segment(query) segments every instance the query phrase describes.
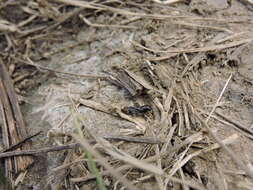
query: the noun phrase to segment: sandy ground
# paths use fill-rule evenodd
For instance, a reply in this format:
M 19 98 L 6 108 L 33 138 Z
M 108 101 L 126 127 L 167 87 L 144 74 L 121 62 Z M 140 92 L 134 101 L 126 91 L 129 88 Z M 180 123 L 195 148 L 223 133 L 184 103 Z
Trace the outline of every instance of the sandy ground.
M 210 113 L 231 74 L 232 76 L 218 105 L 216 111 L 223 114 L 252 131 L 253 127 L 253 41 L 217 50 L 206 51 L 201 49 L 253 38 L 252 23 L 253 13 L 250 6 L 239 1 L 209 1 L 193 0 L 189 3 L 177 3 L 170 7 L 156 3 L 149 6 L 150 1 L 129 1 L 133 4 L 126 5 L 127 10 L 174 16 L 186 15 L 192 17 L 211 18 L 215 20 L 190 21 L 183 19 L 167 19 L 137 18 L 132 21 L 125 17 L 109 13 L 89 15 L 89 20 L 93 23 L 129 23 L 123 25 L 137 27 L 137 29 L 123 29 L 110 26 L 95 27 L 84 24 L 77 26 L 77 32 L 71 35 L 66 32 L 59 40 L 50 44 L 46 44 L 49 48 L 48 52 L 43 52 L 46 58 L 37 60 L 35 53 L 33 60 L 38 65 L 62 72 L 75 73 L 75 77 L 61 73 L 48 74 L 44 69 L 40 71 L 44 73 L 32 79 L 40 82 L 36 86 L 26 91 L 23 102 L 21 107 L 30 133 L 42 131 L 42 135 L 33 139 L 33 148 L 39 148 L 67 143 L 68 138 L 60 135 L 70 133 L 76 130 L 74 123 L 72 100 L 81 98 L 98 102 L 105 106 L 122 108 L 127 106 L 148 105 L 152 107 L 151 116 L 145 116 L 141 118 L 147 125 L 147 130 L 141 135 L 148 136 L 154 135 L 161 139 L 166 139 L 172 124 L 178 123 L 180 119 L 168 124 L 166 129 L 161 127 L 158 120 L 160 112 L 147 96 L 143 95 L 133 98 L 124 89 L 120 88 L 109 82 L 98 77 L 82 77 L 77 75 L 104 76 L 110 74 L 117 74 L 119 68 L 125 68 L 139 75 L 145 75 L 145 68 L 154 68 L 154 77 L 151 83 L 158 88 L 170 91 L 172 87 L 176 89 L 174 94 L 180 105 L 184 98 L 179 95 L 183 84 L 188 86 L 188 94 L 195 109 L 199 109 L 206 113 Z M 194 164 L 194 173 L 184 169 L 186 179 L 201 182 L 208 190 L 253 189 L 251 180 L 244 172 L 222 148 L 193 158 L 190 162 Z M 79 188 L 83 190 L 97 189 L 94 180 L 76 183 L 68 186 L 66 181 L 86 176 L 80 166 L 68 168 L 57 173 L 53 173 L 53 168 L 61 165 L 66 158 L 67 152 L 38 155 L 35 164 L 30 169 L 24 180 L 16 189 L 75 189 Z M 136 128 L 136 124 L 108 114 L 81 105 L 78 109 L 85 122 L 85 127 L 99 136 L 136 134 L 141 132 Z M 210 126 L 216 129 L 216 135 L 222 140 L 234 134 L 239 135 L 238 141 L 229 146 L 240 159 L 250 168 L 253 161 L 252 140 L 251 135 L 238 129 L 232 124 L 223 120 L 214 113 L 209 122 Z M 154 154 L 156 145 L 148 145 L 129 143 L 114 143 L 117 147 L 125 151 L 132 156 L 139 158 Z M 193 133 L 203 130 L 199 123 L 190 119 L 190 129 L 184 130 L 181 135 L 176 129 L 172 139 L 172 147 Z M 161 189 L 153 177 L 135 184 L 141 189 Z M 197 144 L 187 152 L 188 155 L 216 141 L 212 138 L 206 138 Z M 167 163 L 166 158 L 162 160 L 162 169 L 168 173 L 185 149 L 178 152 L 171 163 Z M 129 180 L 134 182 L 148 173 L 129 170 Z M 120 185 L 115 185 L 115 180 L 108 177 L 103 177 L 108 189 L 121 189 Z M 189 64 L 195 66 L 180 79 L 185 68 Z M 168 185 L 166 189 L 182 189 L 175 183 L 172 187 Z M 187 125 L 184 120 L 183 130 Z M 67 24 L 74 28 L 71 22 Z M 175 106 L 170 109 L 179 109 Z

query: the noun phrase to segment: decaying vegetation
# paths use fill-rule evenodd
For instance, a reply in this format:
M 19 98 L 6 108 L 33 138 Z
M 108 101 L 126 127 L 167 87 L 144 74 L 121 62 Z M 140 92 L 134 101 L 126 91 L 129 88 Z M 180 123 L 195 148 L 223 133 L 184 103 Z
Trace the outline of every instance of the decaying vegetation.
M 214 1 L 210 6 L 209 1 L 193 0 L 189 1 L 131 0 L 86 1 L 74 0 L 23 0 L 19 1 L 0 1 L 0 68 L 1 138 L 3 142 L 0 158 L 4 165 L 0 171 L 2 189 L 29 189 L 29 184 L 38 185 L 44 189 L 53 188 L 50 184 L 55 183 L 54 189 L 97 189 L 101 190 L 112 189 L 129 189 L 133 190 L 146 189 L 181 189 L 185 190 L 196 189 L 202 190 L 207 189 L 253 189 L 253 174 L 251 153 L 244 155 L 246 148 L 252 147 L 253 133 L 252 128 L 242 124 L 238 118 L 227 116 L 237 105 L 225 103 L 233 92 L 229 86 L 232 82 L 248 88 L 251 92 L 253 81 L 240 70 L 244 62 L 241 57 L 243 51 L 253 52 L 253 14 L 251 1 Z M 56 128 L 59 128 L 70 118 L 72 130 L 51 131 L 47 134 L 52 147 L 41 144 L 39 148 L 32 147 L 32 142 L 40 133 L 33 134 L 27 130 L 22 113 L 22 106 L 28 102 L 29 92 L 52 78 L 67 78 L 93 81 L 97 81 L 98 85 L 84 95 L 77 96 L 69 88 L 67 94 L 69 112 Z M 124 59 L 121 63 L 109 61 L 103 73 L 78 73 L 57 69 L 51 65 L 41 64 L 85 44 L 90 47 L 94 41 L 102 42 L 105 38 L 119 35 L 125 32 L 129 37 L 127 42 L 123 41 L 120 48 L 100 47 L 104 60 L 119 54 Z M 87 117 L 80 110 L 84 107 L 103 113 L 114 119 L 130 123 L 132 127 L 121 128 L 119 134 L 101 134 L 87 126 Z M 52 152 L 59 152 L 62 162 L 57 167 L 48 169 L 48 175 L 34 180 L 31 168 L 36 167 L 38 158 Z M 96 95 L 104 85 L 110 85 L 120 92 L 125 102 L 106 101 Z M 242 93 L 240 102 L 247 106 L 252 106 L 252 93 Z M 84 39 L 77 39 L 78 34 L 88 28 L 94 29 L 94 36 Z M 212 93 L 208 86 L 217 78 L 222 78 L 223 82 L 221 86 L 215 87 L 218 93 Z M 232 168 L 224 168 L 226 159 L 234 164 Z M 241 153 L 234 146 L 244 143 Z M 85 61 L 87 57 L 71 61 L 73 63 Z M 206 173 L 205 168 L 212 168 L 212 175 Z M 221 163 L 219 151 L 226 156 Z M 209 75 L 205 78 L 205 68 L 210 69 Z M 63 45 L 64 41 L 70 40 L 75 43 Z

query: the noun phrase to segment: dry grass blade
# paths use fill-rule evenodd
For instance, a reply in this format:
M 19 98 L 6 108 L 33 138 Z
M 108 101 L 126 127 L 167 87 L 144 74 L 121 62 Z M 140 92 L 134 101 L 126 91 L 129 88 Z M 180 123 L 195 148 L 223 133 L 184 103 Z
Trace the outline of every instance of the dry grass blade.
M 161 152 L 162 153 L 158 156 L 156 155 L 143 160 L 143 161 L 150 162 L 156 161 L 161 156 L 162 158 L 172 154 L 174 151 L 178 151 L 181 148 L 187 145 L 187 144 L 199 141 L 203 139 L 203 134 L 200 132 L 189 137 L 184 141 L 180 144 L 175 147 L 172 148 L 173 150 Z M 91 177 L 78 178 L 74 178 L 70 180 L 74 182 L 78 182 L 87 181 L 95 178 L 94 176 L 89 176 Z M 126 170 L 132 168 L 132 166 L 130 165 L 126 165 L 119 168 L 118 167 L 118 171 L 121 171 Z M 101 173 L 101 175 L 108 175 L 108 171 Z M 176 179 L 175 182 L 183 183 L 182 182 L 182 181 L 175 178 Z M 174 178 L 169 177 L 167 178 L 173 181 L 174 181 Z M 189 186 L 194 187 L 196 187 L 190 183 L 190 185 L 188 184 Z M 204 188 L 199 188 L 202 189 Z M 199 187 L 198 185 L 197 187 Z
M 210 128 L 206 122 L 202 120 L 200 116 L 196 114 L 196 116 L 203 125 L 207 130 L 209 133 L 215 140 L 228 154 L 239 167 L 245 171 L 247 175 L 253 179 L 253 171 L 246 166 L 241 159 L 237 157 L 235 153 L 224 144 L 216 135 Z
M 159 189 L 162 190 L 164 189 L 164 185 L 163 180 L 161 176 L 156 174 L 155 177 L 156 180 L 158 185 Z M 157 160 L 157 164 L 160 169 L 162 168 L 161 159 L 162 158 L 158 159 Z M 156 155 L 159 155 L 160 150 L 159 152 L 159 148 L 160 147 L 156 146 Z
M 214 143 L 216 144 L 210 145 L 210 146 L 203 149 L 195 152 L 191 154 L 190 154 L 187 156 L 182 160 L 175 164 L 172 170 L 170 171 L 171 175 L 171 176 L 175 174 L 176 170 L 177 171 L 183 166 L 190 160 L 195 157 L 200 155 L 201 154 L 209 152 L 216 149 L 221 148 L 221 147 L 218 143 Z M 232 144 L 234 143 L 238 140 L 239 136 L 235 134 L 233 135 L 232 135 L 228 137 L 222 141 L 221 142 L 226 145 Z
M 126 71 L 127 70 L 119 70 L 116 76 L 111 76 L 108 78 L 114 85 L 118 86 L 127 90 L 131 96 L 136 96 L 141 94 L 144 89 L 142 85 L 131 77 Z
M 168 55 L 157 57 L 147 57 L 146 59 L 150 61 L 161 61 L 169 59 L 177 56 L 179 54 L 175 53 L 173 53 Z
M 179 122 L 178 120 L 179 123 L 178 126 L 178 134 L 179 136 L 183 136 L 184 134 L 184 119 L 182 110 L 180 105 L 179 104 L 178 100 L 175 98 L 174 99 L 176 103 L 179 120 L 178 118 Z
M 79 74 L 67 72 L 57 70 L 53 69 L 43 66 L 39 65 L 35 63 L 29 58 L 27 56 L 27 61 L 26 61 L 19 59 L 17 59 L 23 63 L 33 66 L 39 69 L 50 71 L 56 73 L 64 74 L 78 77 L 92 79 L 105 79 L 108 77 L 106 76 L 95 75 L 89 74 Z
M 170 149 L 165 151 L 165 148 L 164 151 L 158 156 L 153 156 L 143 160 L 146 161 L 151 162 L 156 160 L 161 157 L 161 158 L 165 158 L 166 156 L 166 160 L 169 162 L 172 159 L 174 154 L 182 148 L 188 145 L 189 144 L 200 141 L 204 138 L 204 134 L 202 132 L 198 132 L 198 133 L 192 135 L 187 138 L 182 142 L 179 144 L 175 145 L 175 146 L 170 148 Z
M 162 0 L 151 0 L 157 3 L 166 4 L 167 4 L 167 5 L 176 3 L 184 1 L 185 0 L 164 0 L 166 1 Z
M 39 16 L 37 15 L 33 15 L 31 16 L 27 19 L 21 22 L 16 26 L 21 27 L 22 27 L 26 25 L 31 22 Z
M 240 32 L 238 33 L 237 33 L 230 35 L 229 36 L 219 40 L 214 43 L 219 44 L 229 40 L 235 39 L 235 38 L 246 34 L 249 32 Z
M 92 180 L 94 180 L 96 177 L 93 175 L 89 175 L 84 177 L 71 178 L 71 181 L 74 182 L 86 182 Z M 132 166 L 130 165 L 125 165 L 121 166 L 117 168 L 114 169 L 119 172 L 123 172 L 124 171 L 132 168 Z M 110 175 L 110 171 L 109 170 L 105 170 L 105 171 L 100 172 L 100 175 Z
M 230 30 L 225 28 L 210 26 L 206 25 L 201 25 L 189 23 L 183 22 L 172 22 L 172 24 L 180 25 L 193 28 L 201 28 L 213 30 L 226 32 L 231 34 L 234 33 Z
M 91 153 L 97 160 L 100 164 L 108 170 L 112 176 L 119 180 L 123 183 L 123 185 L 129 189 L 134 190 L 138 190 L 138 188 L 131 184 L 123 175 L 113 168 L 112 167 L 108 162 L 108 160 L 106 159 L 90 145 L 85 139 L 78 136 L 74 134 L 73 133 L 73 137 L 82 145 L 84 149 Z
M 179 172 L 183 182 L 185 183 L 185 176 L 182 169 L 180 168 Z M 182 186 L 183 190 L 190 190 L 189 187 L 184 184 L 182 184 Z
M 228 85 L 228 84 L 232 77 L 232 75 L 231 73 L 225 84 L 216 102 L 211 111 L 206 120 L 207 123 L 214 112 L 217 107 L 217 106 L 221 99 Z
M 164 104 L 164 110 L 165 112 L 169 112 L 169 111 L 171 108 L 172 101 L 173 95 L 175 84 L 175 82 L 173 82 L 172 85 L 172 87 L 171 87 L 167 96 L 164 101 L 163 106 Z
M 166 151 L 169 145 L 171 145 L 171 140 L 173 136 L 173 134 L 175 131 L 177 127 L 177 124 L 176 124 L 174 125 L 170 128 L 170 129 L 169 133 L 166 139 L 166 143 L 164 143 L 164 144 L 161 151 L 162 153 Z
M 189 112 L 188 111 L 187 106 L 184 102 L 183 104 L 183 109 L 184 117 L 185 125 L 188 130 L 190 130 L 191 127 L 190 126 Z
M 192 144 L 191 142 L 186 149 L 180 154 L 182 155 L 179 155 L 179 157 L 176 162 L 173 166 L 169 173 L 169 176 L 173 176 L 183 165 L 180 163 L 183 163 L 183 159 L 190 148 Z
M 72 17 L 73 17 L 86 8 L 82 8 L 82 7 L 80 8 L 76 8 L 75 10 L 71 11 L 67 14 L 62 17 L 61 16 L 57 23 L 54 24 L 50 26 L 45 29 L 47 31 L 49 31 L 63 23 L 67 20 L 71 18 Z
M 142 77 L 137 75 L 130 71 L 126 69 L 124 69 L 124 73 L 125 71 L 133 80 L 137 82 L 145 88 L 149 90 L 154 90 L 153 86 L 152 86 Z
M 165 176 L 167 179 L 168 180 L 173 181 L 173 182 L 185 185 L 189 187 L 191 187 L 197 190 L 206 190 L 206 188 L 202 187 L 201 184 L 194 183 L 186 180 L 182 180 L 175 177 Z M 86 182 L 90 180 L 95 179 L 95 176 L 87 176 L 89 177 L 76 178 L 72 178 L 71 181 L 74 182 Z M 137 183 L 141 181 L 149 179 L 153 177 L 153 175 L 148 175 L 144 177 L 138 179 L 135 183 Z M 126 170 L 132 168 L 128 165 L 125 165 L 121 167 L 115 170 L 120 171 Z M 100 174 L 107 175 L 109 174 L 109 171 L 105 171 Z
M 56 151 L 60 151 L 69 149 L 73 149 L 80 146 L 78 143 L 74 143 L 72 144 L 59 146 L 44 148 L 38 149 L 22 150 L 17 151 L 7 152 L 0 153 L 0 158 L 12 157 L 15 156 L 30 155 L 34 155 L 44 153 Z
M 208 131 L 209 133 L 216 141 L 231 157 L 242 169 L 244 169 L 248 176 L 252 178 L 253 180 L 253 171 L 246 166 L 236 155 L 233 151 L 226 146 L 215 134 L 213 131 L 211 131 L 207 123 L 210 118 L 212 114 L 215 110 L 226 88 L 229 82 L 232 77 L 232 74 L 231 74 L 226 83 L 221 93 L 216 102 L 216 103 L 213 108 L 211 112 L 205 121 L 204 121 L 197 115 L 198 118 Z
M 157 163 L 157 167 L 162 170 L 162 160 L 160 156 L 160 149 L 158 145 L 156 145 L 155 148 L 155 153 L 158 158 L 156 162 Z M 154 175 L 159 189 L 162 190 L 164 189 L 164 185 L 162 176 L 155 174 L 157 175 Z M 151 126 L 150 130 L 149 130 L 153 136 L 155 136 L 154 129 L 154 128 L 155 127 Z
M 181 77 L 185 77 L 184 76 L 187 72 L 188 71 L 192 69 L 192 68 L 198 64 L 200 64 L 198 63 L 206 57 L 207 56 L 203 53 L 198 53 L 195 57 L 194 56 L 190 62 L 189 60 L 189 62 L 185 67 L 181 75 Z
M 181 148 L 186 146 L 190 143 L 192 143 L 200 141 L 204 138 L 204 136 L 202 132 L 198 132 L 198 133 L 192 135 L 185 139 L 182 143 L 177 145 L 169 150 L 169 151 L 164 149 L 161 153 L 162 154 L 158 155 L 152 156 L 143 160 L 143 161 L 148 162 L 153 162 L 160 158 L 168 157 L 174 153 L 175 152 L 181 149 Z M 96 178 L 94 177 L 96 176 L 89 176 L 85 177 L 77 178 L 72 178 L 71 181 L 75 182 L 79 182 L 88 181 Z M 117 171 L 123 171 L 132 168 L 132 166 L 130 165 L 125 165 L 118 168 L 117 167 Z M 110 173 L 107 171 L 103 172 L 101 172 L 101 175 L 107 175 Z M 176 182 L 182 183 L 181 182 L 183 181 L 176 179 L 175 183 Z M 168 178 L 171 179 L 173 178 Z
M 241 189 L 252 190 L 253 188 L 253 183 L 249 182 L 239 182 L 237 185 L 237 187 Z
M 179 179 L 174 177 L 168 176 L 166 176 L 166 181 L 170 181 L 182 184 L 183 185 L 185 185 L 194 189 L 199 190 L 205 190 L 207 189 L 200 184 L 195 183 L 184 180 Z
M 17 26 L 16 25 L 9 22 L 5 20 L 0 20 L 0 31 L 3 32 L 18 32 L 19 30 Z
M 133 166 L 144 170 L 151 173 L 161 175 L 163 174 L 163 170 L 162 170 L 155 166 L 145 162 L 137 159 L 133 157 L 121 150 L 120 150 L 110 143 L 102 138 L 96 137 L 93 135 L 100 144 L 101 145 L 102 145 L 105 151 L 110 155 L 115 158 L 125 162 Z
M 102 137 L 105 139 L 110 140 L 112 140 L 123 141 L 137 143 L 155 144 L 161 144 L 165 142 L 161 139 L 154 137 L 134 137 L 128 136 L 112 135 L 107 135 Z
M 51 170 L 53 172 L 59 172 L 60 170 L 67 169 L 72 166 L 75 165 L 76 165 L 83 162 L 87 162 L 89 160 L 87 159 L 77 159 L 73 161 L 66 164 L 61 165 L 61 166 L 56 167 Z M 94 161 L 96 161 L 95 159 Z
M 112 115 L 117 116 L 117 114 L 116 114 L 111 111 L 113 109 L 108 106 L 102 105 L 102 104 L 92 100 L 88 100 L 81 98 L 77 100 L 78 102 L 84 106 L 91 108 L 98 111 L 106 113 Z
M 121 117 L 121 118 L 126 120 L 128 121 L 136 124 L 136 128 L 139 132 L 144 133 L 146 129 L 146 122 L 140 118 L 133 118 L 128 115 L 124 114 L 122 111 L 117 108 L 111 107 L 109 105 L 105 106 L 100 103 L 96 102 L 97 101 L 82 99 L 83 98 L 76 100 L 83 105 L 93 109 L 99 111 L 115 116 Z
M 116 151 L 107 150 L 111 156 L 115 158 L 123 161 L 135 167 L 154 174 L 161 175 L 163 174 L 163 171 L 157 167 L 153 165 L 149 164 L 144 161 L 138 160 L 137 159 L 126 154 L 122 154 L 122 151 L 119 152 L 121 153 L 117 153 Z
M 219 117 L 213 115 L 214 116 L 210 116 L 214 119 L 226 125 L 227 126 L 234 128 L 236 130 L 242 134 L 246 137 L 252 140 L 253 140 L 253 131 L 249 128 L 246 127 L 239 123 L 232 120 L 226 116 L 216 111 L 215 114 L 219 116 Z M 210 114 L 202 110 L 199 111 L 204 115 L 207 116 Z M 221 117 L 221 119 L 219 118 L 220 117 Z M 222 115 L 219 115 L 220 114 Z
M 91 2 L 80 1 L 78 0 L 73 1 L 71 0 L 52 0 L 54 1 L 63 3 L 71 5 L 85 8 L 89 9 L 102 10 L 102 8 L 100 8 L 95 4 Z
M 136 27 L 132 26 L 116 25 L 112 25 L 100 24 L 96 24 L 92 23 L 82 15 L 79 15 L 79 16 L 84 22 L 86 24 L 89 26 L 93 27 L 102 28 L 108 27 L 109 28 L 115 28 L 130 29 L 139 29 Z
M 228 190 L 228 189 L 227 179 L 223 172 L 220 168 L 218 164 L 219 163 L 216 163 L 218 171 L 217 173 L 215 172 L 216 173 L 215 177 L 218 177 L 214 180 L 217 181 L 216 183 L 219 188 L 219 189 L 224 190 Z
M 239 129 L 247 133 L 253 137 L 253 130 L 248 127 L 243 126 L 242 124 L 236 121 L 231 119 L 223 114 L 217 111 L 214 113 L 226 121 L 232 124 Z
M 21 146 L 22 146 L 22 144 L 30 140 L 34 137 L 40 134 L 42 132 L 40 131 L 23 139 L 19 142 L 15 144 L 14 144 L 7 148 L 2 150 L 0 150 L 0 153 L 7 152 L 15 149 Z
M 82 7 L 90 9 L 100 10 L 109 11 L 120 14 L 121 15 L 133 16 L 137 16 L 149 18 L 163 19 L 180 18 L 187 18 L 187 16 L 175 16 L 165 15 L 153 14 L 149 14 L 134 12 L 129 11 L 122 9 L 120 9 L 104 5 L 96 3 L 80 1 L 81 0 L 74 0 L 76 1 L 68 0 L 55 0 L 53 1 L 59 2 L 70 5 Z M 198 19 L 200 19 L 199 17 Z
M 101 10 L 108 11 L 119 14 L 119 15 L 132 16 L 136 16 L 146 18 L 151 18 L 160 20 L 167 19 L 177 19 L 175 18 L 181 19 L 200 20 L 205 21 L 209 21 L 231 23 L 239 23 L 243 22 L 250 23 L 252 22 L 246 20 L 245 21 L 239 20 L 240 21 L 235 20 L 231 20 L 229 21 L 225 19 L 210 18 L 196 17 L 187 15 L 183 16 L 168 15 L 158 14 L 149 14 L 143 13 L 133 12 L 126 10 L 118 8 L 116 8 L 100 4 L 96 3 L 80 1 L 81 0 L 50 0 L 52 1 L 59 2 L 70 5 L 81 7 L 89 9 L 98 10 L 103 11 Z
M 232 42 L 226 43 L 228 44 L 214 45 L 207 46 L 205 47 L 188 49 L 186 48 L 182 49 L 178 49 L 166 50 L 167 51 L 161 50 L 155 50 L 148 48 L 147 48 L 136 42 L 132 41 L 132 44 L 136 46 L 152 52 L 157 53 L 193 53 L 200 52 L 217 51 L 222 50 L 228 48 L 235 47 L 253 41 L 253 38 L 247 38 L 249 39 L 245 39 Z

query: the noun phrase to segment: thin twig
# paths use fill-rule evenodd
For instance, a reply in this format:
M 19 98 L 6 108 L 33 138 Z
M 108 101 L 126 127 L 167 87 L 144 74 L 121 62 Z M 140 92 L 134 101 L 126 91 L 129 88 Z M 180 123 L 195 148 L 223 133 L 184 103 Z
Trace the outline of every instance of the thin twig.
M 196 116 L 203 125 L 207 130 L 209 133 L 222 148 L 224 149 L 237 165 L 247 173 L 247 175 L 253 179 L 253 171 L 249 168 L 237 157 L 235 152 L 234 152 L 225 145 L 216 135 L 210 128 L 206 122 L 207 121 L 203 121 L 197 113 Z
M 103 28 L 107 27 L 108 28 L 115 28 L 130 29 L 138 29 L 137 27 L 133 26 L 116 25 L 112 25 L 100 24 L 96 24 L 92 23 L 82 15 L 80 14 L 79 16 L 84 22 L 85 23 L 90 26 L 92 27 Z
M 112 140 L 123 141 L 137 143 L 155 144 L 159 144 L 164 143 L 164 141 L 160 139 L 153 137 L 134 137 L 126 136 L 110 135 L 106 135 L 102 137 L 105 139 L 110 140 Z
M 37 135 L 41 134 L 42 131 L 40 131 L 36 133 L 25 138 L 19 142 L 14 144 L 7 148 L 0 151 L 0 153 L 7 152 L 15 149 L 21 146 L 21 145 L 34 137 L 39 136 Z
M 246 127 L 240 123 L 236 121 L 229 118 L 223 114 L 219 112 L 215 111 L 217 112 L 214 113 L 226 121 L 232 124 L 238 128 L 250 134 L 251 135 L 253 135 L 253 131 L 248 127 Z
M 69 75 L 71 75 L 77 77 L 87 78 L 92 79 L 106 79 L 109 77 L 105 76 L 96 75 L 88 74 L 79 74 L 67 72 L 57 70 L 53 69 L 43 66 L 36 64 L 29 58 L 27 56 L 27 61 L 22 60 L 18 59 L 20 61 L 23 63 L 39 68 L 45 70 L 53 72 L 58 73 Z
M 241 124 L 232 120 L 226 116 L 217 114 L 217 112 L 216 110 L 215 114 L 219 116 L 212 115 L 211 117 L 216 120 L 226 125 L 227 126 L 231 127 L 243 134 L 244 136 L 252 140 L 253 140 L 253 131 L 249 129 Z M 198 109 L 201 113 L 207 116 L 210 114 L 200 109 Z
M 30 155 L 34 155 L 44 153 L 56 151 L 67 150 L 67 149 L 71 149 L 81 146 L 77 143 L 73 143 L 73 144 L 57 146 L 55 147 L 51 147 L 39 149 L 29 150 L 16 151 L 0 153 L 0 158 L 12 157 L 13 156 Z

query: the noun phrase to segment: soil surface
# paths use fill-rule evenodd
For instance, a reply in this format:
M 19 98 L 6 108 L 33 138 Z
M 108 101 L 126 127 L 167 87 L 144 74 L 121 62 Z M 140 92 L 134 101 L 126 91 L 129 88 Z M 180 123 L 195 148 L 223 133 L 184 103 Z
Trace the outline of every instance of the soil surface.
M 96 1 L 97 4 L 113 8 L 95 9 L 82 8 L 70 1 L 28 1 L 0 3 L 0 20 L 6 20 L 19 28 L 15 31 L 3 31 L 0 24 L 0 55 L 8 69 L 13 80 L 17 94 L 20 100 L 20 106 L 30 134 L 42 131 L 40 135 L 32 139 L 34 149 L 56 146 L 77 142 L 69 135 L 78 132 L 76 110 L 82 119 L 82 128 L 99 137 L 117 136 L 144 137 L 159 138 L 163 143 L 158 145 L 117 141 L 110 141 L 115 147 L 140 160 L 159 154 L 169 138 L 167 151 L 171 150 L 190 136 L 199 132 L 204 133 L 204 138 L 180 148 L 170 156 L 163 157 L 151 163 L 163 170 L 166 174 L 197 184 L 201 189 L 220 190 L 253 189 L 253 180 L 233 159 L 223 148 L 208 151 L 192 158 L 171 175 L 177 161 L 207 147 L 217 142 L 197 118 L 197 114 L 204 120 L 208 119 L 208 124 L 221 141 L 235 134 L 239 136 L 237 140 L 228 146 L 236 157 L 252 170 L 253 157 L 253 14 L 251 1 L 207 0 L 194 0 L 165 5 L 163 1 Z M 94 179 L 87 179 L 92 174 L 86 161 L 56 170 L 57 167 L 82 159 L 82 149 L 37 154 L 33 165 L 29 167 L 23 180 L 17 185 L 16 189 L 50 190 L 61 189 L 80 189 L 84 190 L 99 189 Z M 157 175 L 136 168 L 127 170 L 122 173 L 139 189 L 190 189 L 185 185 L 167 180 L 166 176 Z M 124 189 L 124 185 L 110 175 L 104 175 L 103 180 L 107 189 Z M 102 151 L 104 156 L 115 169 L 125 164 L 123 160 L 111 157 Z M 35 18 L 23 27 L 18 24 L 36 14 Z M 72 13 L 74 14 L 61 22 L 61 18 Z M 133 108 L 136 113 L 127 112 L 123 110 Z M 142 112 L 143 105 L 148 106 L 147 110 Z M 89 133 L 84 133 L 85 138 L 90 139 Z M 127 87 L 128 83 L 129 77 L 133 83 Z M 98 166 L 101 173 L 105 168 Z M 39 29 L 33 33 L 27 30 Z M 215 105 L 215 111 L 208 117 Z M 19 11 L 13 12 L 14 7 Z M 245 129 L 237 127 L 242 125 Z

